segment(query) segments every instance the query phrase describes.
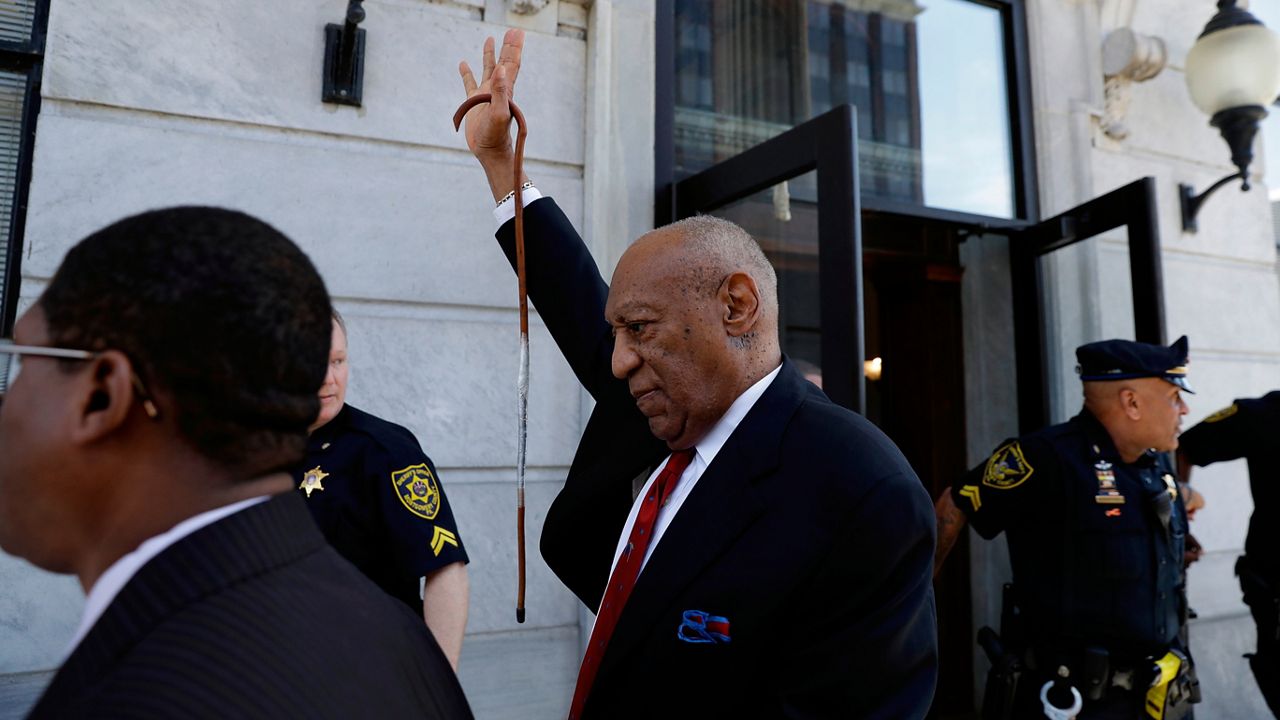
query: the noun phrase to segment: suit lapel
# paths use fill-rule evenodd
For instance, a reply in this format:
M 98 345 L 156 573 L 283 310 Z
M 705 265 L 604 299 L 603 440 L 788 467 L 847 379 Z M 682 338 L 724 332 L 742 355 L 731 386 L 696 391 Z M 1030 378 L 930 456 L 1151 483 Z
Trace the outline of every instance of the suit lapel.
M 728 439 L 682 505 L 641 574 L 612 635 L 600 671 L 601 677 L 654 631 L 675 633 L 677 628 L 654 628 L 656 621 L 682 591 L 709 565 L 731 548 L 734 541 L 765 510 L 753 485 L 778 467 L 782 432 L 805 395 L 801 378 L 788 360 L 773 382 Z
M 55 717 L 62 714 L 57 707 L 73 700 L 106 676 L 143 637 L 168 616 L 234 582 L 291 561 L 324 547 L 324 542 L 298 493 L 289 492 L 230 515 L 181 539 L 145 564 L 125 585 L 59 670 L 34 710 L 31 717 Z

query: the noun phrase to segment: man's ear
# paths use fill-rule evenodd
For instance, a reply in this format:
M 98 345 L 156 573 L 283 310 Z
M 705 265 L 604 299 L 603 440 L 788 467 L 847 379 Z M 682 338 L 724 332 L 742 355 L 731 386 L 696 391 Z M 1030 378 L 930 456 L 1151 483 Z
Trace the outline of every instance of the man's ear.
M 1135 389 L 1128 387 L 1123 387 L 1119 392 L 1120 405 L 1125 415 L 1132 420 L 1137 421 L 1142 419 L 1142 409 L 1139 394 Z
M 740 337 L 752 331 L 757 325 L 762 313 L 760 293 L 755 280 L 746 272 L 738 271 L 730 274 L 720 288 L 719 297 L 725 308 L 724 322 L 727 333 L 733 337 Z
M 78 409 L 71 435 L 73 441 L 82 444 L 92 443 L 108 436 L 124 425 L 137 399 L 134 392 L 132 364 L 122 352 L 111 350 L 104 352 L 89 362 L 89 370 L 77 386 L 79 392 Z

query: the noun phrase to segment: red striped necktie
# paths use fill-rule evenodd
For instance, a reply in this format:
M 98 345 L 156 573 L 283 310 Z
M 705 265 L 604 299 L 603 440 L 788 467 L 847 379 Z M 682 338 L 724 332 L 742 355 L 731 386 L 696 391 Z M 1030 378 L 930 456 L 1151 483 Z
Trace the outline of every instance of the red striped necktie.
M 694 456 L 694 448 L 674 452 L 646 495 L 637 515 L 626 545 L 610 577 L 580 669 L 569 715 L 570 720 L 579 719 L 609 640 L 640 572 L 653 532 L 659 509 L 664 505 Z

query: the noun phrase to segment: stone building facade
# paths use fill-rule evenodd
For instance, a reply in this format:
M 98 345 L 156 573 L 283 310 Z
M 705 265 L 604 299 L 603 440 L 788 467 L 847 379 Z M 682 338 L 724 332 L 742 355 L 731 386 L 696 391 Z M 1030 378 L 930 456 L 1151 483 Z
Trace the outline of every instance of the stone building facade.
M 316 262 L 350 328 L 352 403 L 412 428 L 440 470 L 471 557 L 472 607 L 459 675 L 479 718 L 564 717 L 590 616 L 553 576 L 534 551 L 542 520 L 565 475 L 591 405 L 534 315 L 529 449 L 530 581 L 527 624 L 515 623 L 514 496 L 516 339 L 515 281 L 492 238 L 491 203 L 482 174 L 449 122 L 462 93 L 455 66 L 463 58 L 477 66 L 482 40 L 515 25 L 529 31 L 517 98 L 530 124 L 526 170 L 582 230 L 606 275 L 631 240 L 655 224 L 655 199 L 666 181 L 654 157 L 672 131 L 661 123 L 663 85 L 673 83 L 660 54 L 680 47 L 681 0 L 369 0 L 362 108 L 321 103 L 323 27 L 344 17 L 347 0 L 265 3 L 248 0 L 49 0 L 38 115 L 20 263 L 19 307 L 34 301 L 69 246 L 89 232 L 130 213 L 171 204 L 217 204 L 266 218 L 300 244 Z M 1237 398 L 1280 387 L 1280 266 L 1265 182 L 1248 194 L 1225 188 L 1203 207 L 1198 234 L 1180 231 L 1177 185 L 1204 187 L 1231 171 L 1227 148 L 1187 96 L 1182 67 L 1187 50 L 1215 9 L 1209 0 L 1033 0 L 992 3 L 1024 46 L 1024 92 L 1007 112 L 1024 109 L 1031 122 L 1002 132 L 1026 132 L 1035 171 L 1024 178 L 1011 171 L 1005 210 L 957 203 L 963 213 L 1036 221 L 1149 175 L 1155 178 L 1167 336 L 1190 335 L 1193 352 L 1192 422 Z M 959 470 L 1017 431 L 1008 239 L 961 223 L 949 230 L 957 354 L 963 358 Z M 1200 613 L 1191 630 L 1205 692 L 1204 717 L 1258 718 L 1262 705 L 1240 653 L 1252 648 L 1252 628 L 1231 572 L 1251 506 L 1243 462 L 1205 468 L 1195 482 L 1211 503 L 1192 527 L 1208 553 L 1190 572 L 1191 603 Z M 1086 341 L 1135 333 L 1124 229 L 1078 243 L 1041 261 L 1049 416 L 1059 422 L 1079 409 L 1072 348 Z M 76 584 L 0 554 L 0 717 L 20 716 L 61 659 L 79 617 L 82 595 Z M 952 179 L 982 169 L 929 164 L 929 97 L 909 94 L 904 113 L 922 124 L 867 142 L 878 168 L 915 163 L 902 190 L 908 202 L 928 202 L 931 166 Z M 926 21 L 965 0 L 795 0 L 808 43 L 817 43 L 813 17 L 880 17 L 903 23 L 918 48 L 930 44 Z M 967 572 L 967 631 L 993 621 L 1007 564 L 998 543 L 970 543 Z M 1117 31 L 1163 43 L 1165 63 L 1145 56 L 1147 79 L 1120 82 L 1102 48 Z M 964 668 L 958 697 L 979 693 L 984 661 L 975 655 Z M 805 184 L 797 179 L 780 201 L 804 220 Z M 696 118 L 711 138 L 726 121 L 715 107 Z M 807 118 L 768 116 L 763 138 Z M 883 208 L 863 223 L 873 246 Z M 816 109 L 817 92 L 799 94 Z

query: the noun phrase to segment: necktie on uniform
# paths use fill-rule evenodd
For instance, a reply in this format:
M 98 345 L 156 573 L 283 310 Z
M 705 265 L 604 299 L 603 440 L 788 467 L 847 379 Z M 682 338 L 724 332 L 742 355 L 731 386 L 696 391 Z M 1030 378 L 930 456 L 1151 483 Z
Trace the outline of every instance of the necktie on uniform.
M 694 448 L 674 452 L 646 495 L 637 515 L 626 545 L 610 577 L 580 669 L 569 716 L 570 720 L 579 720 L 610 637 L 637 579 L 652 536 L 659 508 L 663 506 L 695 454 Z

